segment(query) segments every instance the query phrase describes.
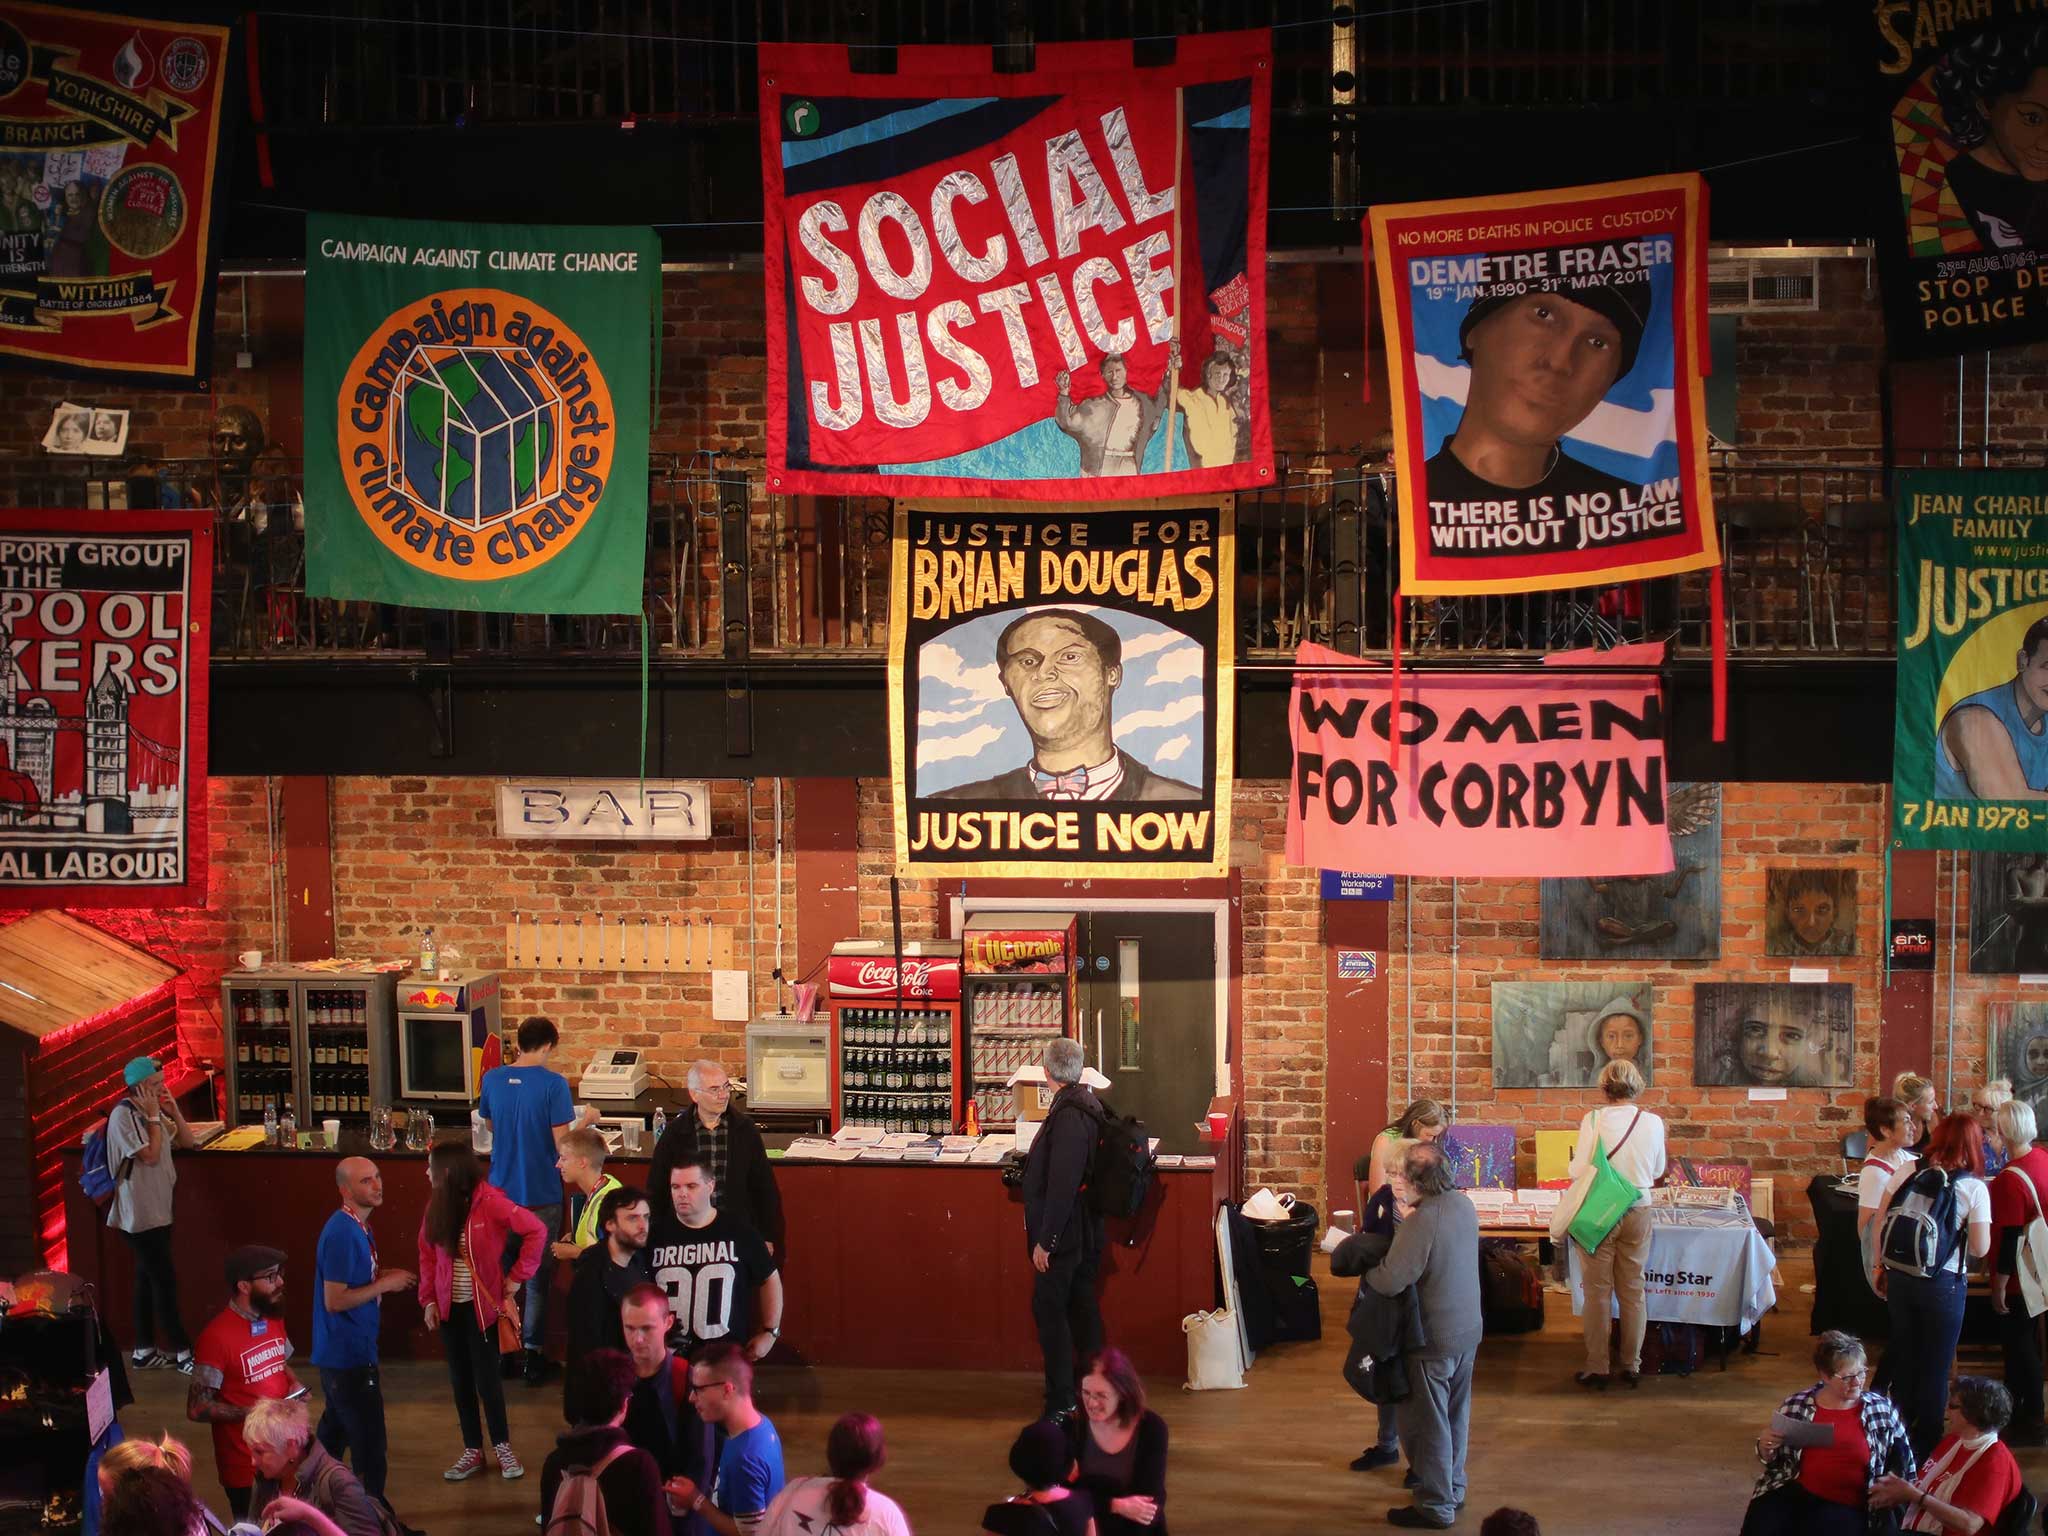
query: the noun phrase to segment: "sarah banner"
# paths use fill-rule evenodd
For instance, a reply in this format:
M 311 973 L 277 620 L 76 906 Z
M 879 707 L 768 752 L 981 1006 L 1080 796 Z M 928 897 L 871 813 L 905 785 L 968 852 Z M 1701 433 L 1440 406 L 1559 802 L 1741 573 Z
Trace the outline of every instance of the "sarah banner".
M 1387 335 L 1398 484 L 1402 591 L 1409 595 L 1510 592 L 1567 587 L 1702 569 L 1719 561 L 1706 461 L 1705 185 L 1688 174 L 1546 192 L 1375 208 L 1369 216 L 1370 240 Z
M 844 46 L 762 45 L 760 67 L 768 358 L 768 484 L 775 492 L 1018 497 L 1047 500 L 1225 490 L 1271 483 L 1264 284 L 1271 35 L 1264 31 L 1179 38 L 1169 63 L 1135 64 L 1129 43 L 1040 45 L 1030 72 L 995 73 L 988 48 L 903 47 L 890 74 L 853 72 Z
M 307 588 L 309 595 L 471 611 L 632 614 L 641 611 L 646 541 L 651 358 L 660 279 L 660 245 L 650 229 L 441 223 L 318 214 L 309 216 L 305 388 Z
M 207 720 L 212 514 L 204 512 L 0 511 L 0 643 L 9 658 L 0 686 L 0 908 L 204 905 L 207 895 Z
M 209 371 L 211 337 L 211 251 L 222 104 L 227 85 L 230 32 L 225 28 L 11 2 L 0 5 L 0 353 L 41 367 L 190 380 Z
M 894 533 L 889 677 L 896 861 L 903 873 L 960 875 L 1175 876 L 1222 872 L 1227 865 L 1234 737 L 1232 634 L 1234 543 L 1230 501 L 1211 497 L 1082 509 L 942 511 L 898 503 Z
M 1923 358 L 2031 342 L 2048 335 L 2048 267 L 2048 152 L 2038 127 L 2048 106 L 2035 76 L 2048 67 L 2048 17 L 2017 0 L 1950 4 L 1915 0 L 1873 5 L 1879 105 L 1889 118 L 1890 161 L 1880 258 L 1889 351 L 1898 358 Z
M 1893 797 L 1896 847 L 2036 852 L 2048 847 L 2048 473 L 1901 470 L 1897 475 L 1898 654 Z
M 1667 816 L 1662 690 L 1655 673 L 1610 678 L 1579 670 L 1509 676 L 1492 673 L 1404 673 L 1397 704 L 1389 674 L 1317 673 L 1316 666 L 1358 666 L 1357 658 L 1312 643 L 1299 648 L 1289 712 L 1294 767 L 1288 807 L 1287 854 L 1290 863 L 1430 876 L 1560 877 L 1664 873 L 1675 867 Z

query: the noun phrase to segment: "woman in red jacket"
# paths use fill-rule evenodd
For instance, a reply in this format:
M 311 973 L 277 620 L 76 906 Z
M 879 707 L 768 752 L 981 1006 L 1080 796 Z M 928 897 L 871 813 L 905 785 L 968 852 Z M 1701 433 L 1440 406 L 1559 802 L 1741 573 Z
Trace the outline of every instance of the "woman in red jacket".
M 432 1193 L 419 1230 L 419 1297 L 428 1326 L 440 1330 L 465 1446 L 460 1458 L 443 1473 L 447 1481 L 467 1480 L 484 1465 L 478 1403 L 480 1397 L 503 1478 L 521 1478 L 525 1473 L 510 1444 L 496 1341 L 499 1313 L 518 1315 L 518 1287 L 537 1272 L 550 1235 L 541 1222 L 487 1182 L 485 1166 L 465 1144 L 447 1143 L 433 1147 L 427 1162 Z M 517 1254 L 507 1269 L 508 1250 Z

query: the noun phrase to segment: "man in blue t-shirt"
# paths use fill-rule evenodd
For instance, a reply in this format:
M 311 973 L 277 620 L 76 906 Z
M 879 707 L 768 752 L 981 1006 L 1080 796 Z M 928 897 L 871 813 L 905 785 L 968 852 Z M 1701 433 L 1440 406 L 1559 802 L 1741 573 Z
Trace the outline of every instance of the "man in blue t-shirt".
M 753 1536 L 785 1482 L 782 1448 L 774 1424 L 756 1408 L 752 1397 L 753 1369 L 740 1345 L 721 1339 L 702 1348 L 690 1362 L 690 1398 L 701 1419 L 725 1434 L 711 1488 L 702 1490 L 687 1477 L 674 1477 L 665 1486 L 674 1510 L 698 1515 L 720 1536 Z
M 487 1071 L 480 1086 L 478 1110 L 490 1127 L 492 1143 L 489 1181 L 542 1222 L 552 1240 L 563 1235 L 563 1184 L 557 1165 L 560 1139 L 583 1121 L 576 1114 L 567 1079 L 546 1065 L 560 1038 L 551 1020 L 536 1015 L 521 1022 L 516 1035 L 518 1053 L 511 1064 Z M 539 1387 L 554 1371 L 543 1352 L 545 1314 L 555 1260 L 544 1247 L 539 1271 L 527 1284 L 521 1312 L 527 1386 Z
M 1940 799 L 2048 800 L 2048 605 L 2027 629 L 2017 654 L 2015 677 L 1958 700 L 1946 713 L 1937 734 L 1935 796 Z
M 372 1497 L 382 1499 L 387 1474 L 386 1433 L 378 1361 L 381 1296 L 414 1289 L 416 1276 L 399 1268 L 378 1272 L 376 1251 L 368 1220 L 385 1199 L 380 1172 L 368 1158 L 344 1158 L 335 1169 L 341 1204 L 323 1229 L 316 1248 L 312 1360 L 319 1373 L 325 1405 L 318 1428 L 319 1443 L 336 1459 L 351 1453 L 357 1479 Z

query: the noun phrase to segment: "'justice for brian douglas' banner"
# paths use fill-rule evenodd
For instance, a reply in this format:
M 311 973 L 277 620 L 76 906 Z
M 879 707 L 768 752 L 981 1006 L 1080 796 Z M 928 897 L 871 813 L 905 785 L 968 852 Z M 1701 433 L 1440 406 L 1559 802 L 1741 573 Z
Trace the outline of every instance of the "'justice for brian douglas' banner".
M 1227 863 L 1233 751 L 1232 633 L 1234 550 L 1229 499 L 1173 498 L 1134 509 L 945 511 L 897 508 L 892 581 L 890 696 L 897 864 L 907 874 L 1106 876 L 1221 873 Z
M 0 907 L 203 905 L 206 899 L 207 703 L 212 514 L 203 512 L 58 512 L 0 511 L 0 648 L 7 660 L 0 686 Z
M 1705 187 L 1698 175 L 1679 175 L 1557 191 L 1375 208 L 1368 222 L 1388 340 L 1398 481 L 1402 590 L 1409 595 L 1503 592 L 1567 587 L 1712 567 L 1718 559 L 1708 480 L 1702 375 L 1705 369 Z
M 1894 837 L 1904 847 L 2034 852 L 2048 847 L 2048 474 L 2015 472 L 1903 471 L 1896 476 L 1899 649 L 1894 760 Z
M 307 587 L 308 595 L 470 611 L 631 614 L 641 609 L 646 537 L 651 338 L 660 282 L 660 246 L 650 229 L 441 223 L 320 214 L 309 216 L 305 385 Z
M 0 5 L 0 352 L 37 365 L 188 381 L 207 372 L 212 347 L 210 258 L 222 99 L 229 89 L 228 29 L 10 1 Z
M 844 46 L 763 45 L 759 67 L 768 340 L 768 486 L 780 492 L 1073 498 L 1232 490 L 1271 482 L 1263 291 L 1271 37 L 1266 32 L 1180 37 L 1168 63 L 1135 64 L 1130 44 L 1040 45 L 1030 72 L 994 73 L 987 49 L 903 47 L 889 73 L 851 73 Z
M 1876 34 L 1878 110 L 1889 114 L 1892 166 L 1883 186 L 1887 235 L 1880 243 L 1889 351 L 1901 358 L 1933 357 L 2036 341 L 2048 335 L 2048 265 L 2048 158 L 2037 129 L 2045 107 L 2037 76 L 2048 67 L 2048 16 L 2021 0 L 1982 0 L 1952 4 L 1918 0 L 1869 6 Z
M 1313 644 L 1300 647 L 1289 713 L 1294 759 L 1287 828 L 1289 862 L 1435 876 L 1545 877 L 1644 874 L 1671 871 L 1674 861 L 1667 822 L 1661 686 L 1655 675 L 1607 678 L 1576 670 L 1520 675 L 1425 673 L 1404 676 L 1396 728 L 1390 676 L 1314 672 L 1314 666 L 1357 666 L 1356 658 Z M 1398 729 L 1401 744 L 1389 761 L 1388 735 Z

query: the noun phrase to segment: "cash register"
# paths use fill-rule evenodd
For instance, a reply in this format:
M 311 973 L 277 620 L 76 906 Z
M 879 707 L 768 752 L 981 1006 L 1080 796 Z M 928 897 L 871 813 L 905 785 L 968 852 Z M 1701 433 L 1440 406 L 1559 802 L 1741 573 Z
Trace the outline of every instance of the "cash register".
M 600 1051 L 583 1071 L 578 1095 L 585 1100 L 635 1100 L 649 1088 L 650 1076 L 641 1050 L 633 1048 L 615 1048 Z

